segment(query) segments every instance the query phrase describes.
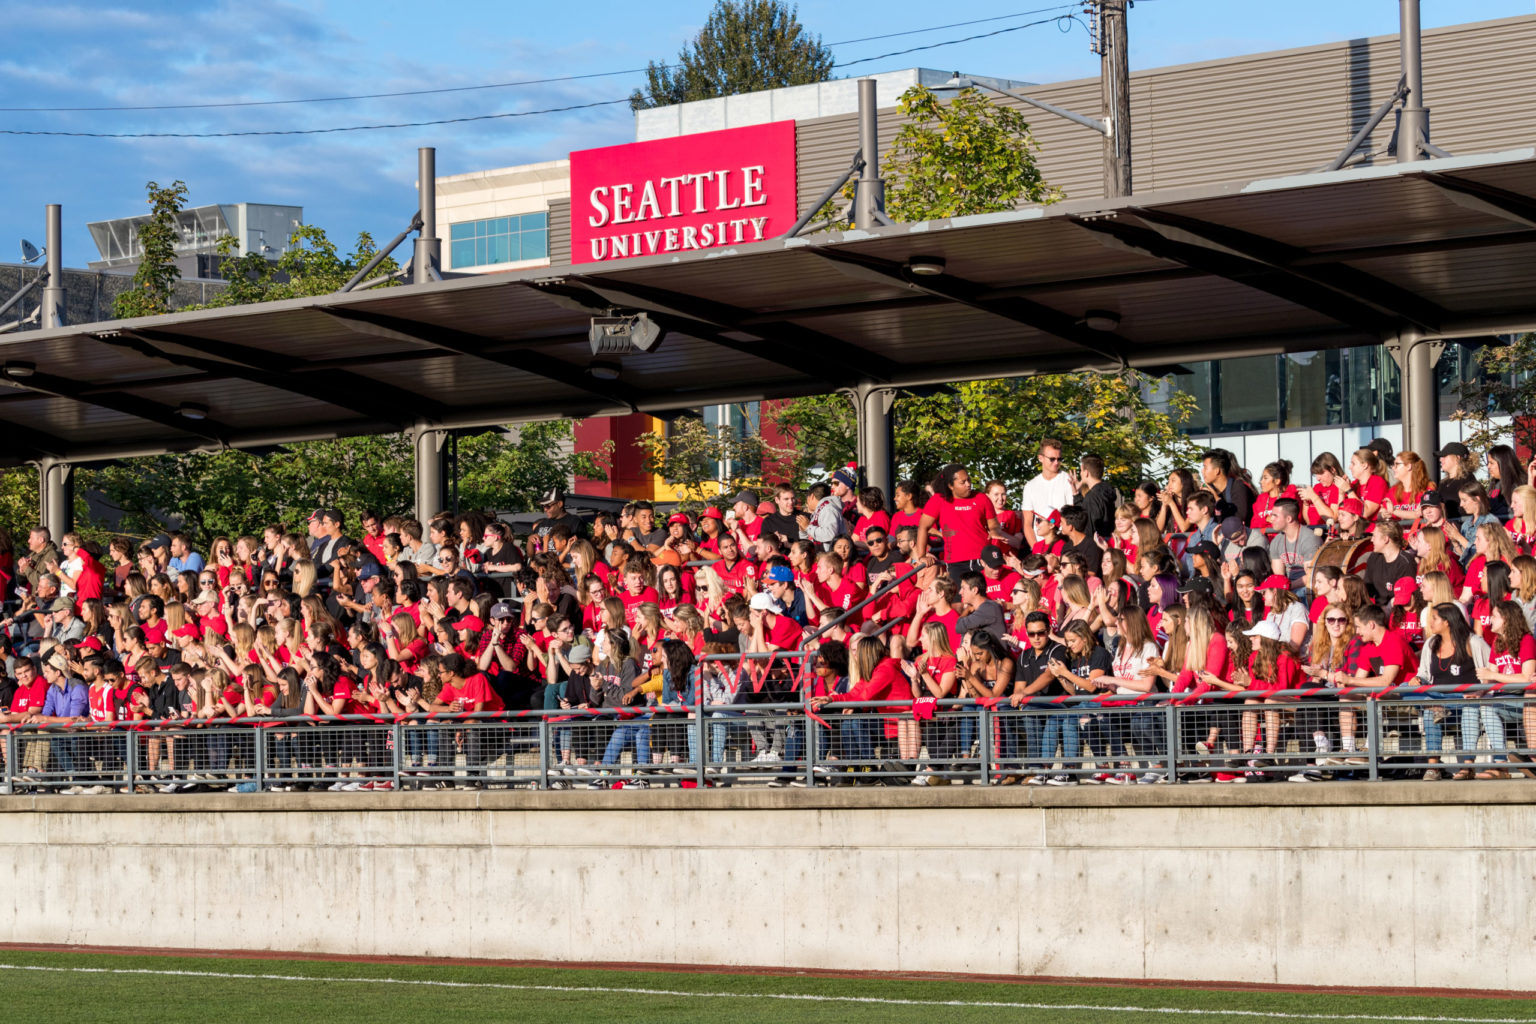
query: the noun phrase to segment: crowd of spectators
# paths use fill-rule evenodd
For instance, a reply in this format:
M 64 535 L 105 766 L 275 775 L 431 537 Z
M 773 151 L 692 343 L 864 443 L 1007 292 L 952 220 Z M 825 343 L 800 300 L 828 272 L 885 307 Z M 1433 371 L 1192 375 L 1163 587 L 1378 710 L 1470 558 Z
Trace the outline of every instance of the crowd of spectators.
M 420 521 L 368 511 L 353 525 L 336 509 L 316 509 L 297 532 L 275 523 L 257 535 L 212 538 L 204 553 L 178 532 L 96 546 L 37 527 L 17 546 L 0 530 L 5 675 L 0 681 L 0 721 L 27 737 L 35 726 L 98 728 L 118 723 L 623 710 L 596 747 L 568 726 L 549 755 L 557 785 L 607 786 L 620 759 L 684 775 L 701 755 L 717 766 L 732 735 L 746 747 L 744 763 L 766 773 L 804 758 L 807 731 L 760 716 L 734 727 L 728 707 L 793 702 L 821 722 L 817 770 L 837 775 L 837 761 L 898 763 L 918 785 L 950 781 L 928 762 L 969 756 L 989 742 L 997 781 L 1053 785 L 1166 781 L 1150 750 L 1164 742 L 1156 715 L 1134 715 L 1112 730 L 1079 715 L 1015 716 L 988 739 L 947 700 L 1017 708 L 1032 699 L 1111 694 L 1130 707 L 1145 694 L 1171 692 L 1190 704 L 1238 691 L 1243 710 L 1212 719 L 1200 779 L 1255 782 L 1266 777 L 1294 690 L 1306 686 L 1350 690 L 1309 739 L 1316 759 L 1291 778 L 1316 781 L 1366 763 L 1355 697 L 1408 684 L 1535 683 L 1536 469 L 1501 444 L 1479 460 L 1458 442 L 1437 451 L 1438 483 L 1421 456 L 1377 438 L 1345 459 L 1324 451 L 1300 474 L 1285 460 L 1251 471 L 1222 449 L 1122 495 L 1093 454 L 1066 468 L 1057 440 L 1038 445 L 1040 471 L 1018 494 L 949 464 L 930 483 L 898 482 L 888 496 L 844 467 L 808 489 L 743 490 L 699 511 L 661 512 L 644 500 L 585 521 L 554 490 L 526 536 L 478 511 Z M 1536 777 L 1523 753 L 1536 739 L 1536 706 L 1469 704 L 1457 721 L 1463 749 L 1485 742 L 1488 761 L 1437 766 L 1447 715 L 1424 712 L 1425 779 Z M 170 791 L 193 786 L 177 773 L 175 743 L 149 743 L 140 785 Z M 20 743 L 12 778 L 71 771 L 69 747 Z M 640 714 L 679 706 L 708 716 L 708 730 L 651 728 Z M 454 753 L 416 741 L 403 752 L 408 766 L 426 768 Z M 359 774 L 330 788 L 377 790 L 393 783 Z M 902 701 L 875 714 L 832 716 L 867 701 Z M 1095 772 L 1062 771 L 1088 747 L 1097 754 Z

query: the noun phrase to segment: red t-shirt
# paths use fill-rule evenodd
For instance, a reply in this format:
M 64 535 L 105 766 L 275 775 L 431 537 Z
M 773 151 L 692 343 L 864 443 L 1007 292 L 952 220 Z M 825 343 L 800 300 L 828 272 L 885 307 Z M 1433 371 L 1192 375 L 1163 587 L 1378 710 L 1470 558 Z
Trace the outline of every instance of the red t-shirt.
M 1340 488 L 1336 485 L 1330 486 L 1316 485 L 1312 488 L 1314 492 L 1327 506 L 1336 506 L 1339 501 Z M 1308 502 L 1304 510 L 1307 525 L 1316 526 L 1323 524 L 1323 518 L 1312 503 Z
M 930 613 L 926 621 L 931 622 L 938 622 L 943 624 L 948 634 L 952 650 L 958 650 L 961 645 L 961 636 L 957 627 L 957 623 L 960 616 L 958 608 L 952 608 L 949 612 L 941 615 L 935 612 Z
M 710 566 L 720 577 L 725 588 L 728 592 L 743 594 L 749 582 L 756 579 L 757 565 L 746 558 L 739 558 L 734 564 L 728 567 L 723 559 L 712 562 Z
M 1065 553 L 1066 542 L 1064 538 L 1059 537 L 1049 542 L 1041 540 L 1035 542 L 1031 549 L 1031 553 L 1049 557 L 1054 556 L 1058 558 Z
M 118 707 L 114 690 L 109 686 L 91 687 L 88 691 L 89 716 L 92 722 L 112 722 L 118 719 Z
M 889 526 L 889 532 L 894 540 L 895 535 L 904 527 L 911 526 L 916 530 L 921 524 L 922 509 L 911 512 L 896 511 L 890 515 Z
M 765 641 L 771 647 L 781 650 L 793 650 L 798 648 L 802 634 L 802 627 L 787 615 L 776 615 L 773 622 L 767 625 L 765 632 Z
M 1249 666 L 1250 680 L 1249 688 L 1255 690 L 1264 690 L 1269 691 L 1300 688 L 1305 678 L 1296 660 L 1287 651 L 1282 651 L 1277 660 L 1275 668 L 1274 679 L 1259 679 L 1254 671 L 1256 656 L 1250 656 Z
M 1484 596 L 1474 599 L 1472 614 L 1472 624 L 1486 642 L 1491 646 L 1495 637 L 1491 624 L 1491 602 L 1488 597 Z
M 506 710 L 504 703 L 491 686 L 486 675 L 482 673 L 477 673 L 464 680 L 463 686 L 456 694 L 468 704 L 486 704 L 481 710 L 498 712 Z
M 1356 667 L 1363 670 L 1369 676 L 1380 676 L 1387 666 L 1396 665 L 1399 669 L 1394 681 L 1394 685 L 1402 683 L 1417 672 L 1417 661 L 1406 638 L 1396 630 L 1388 629 L 1378 643 L 1363 645 L 1356 659 Z
M 1536 639 L 1528 634 L 1521 639 L 1518 657 L 1507 652 L 1495 653 L 1490 659 L 1492 667 L 1501 674 L 1511 674 L 1518 675 L 1524 662 L 1531 661 L 1536 661 Z
M 1474 556 L 1468 565 L 1464 573 L 1463 582 L 1470 586 L 1474 595 L 1480 595 L 1486 593 L 1483 577 L 1486 560 L 1485 556 L 1479 554 Z
M 1388 487 L 1384 479 L 1378 476 L 1371 475 L 1363 484 L 1358 482 L 1353 484 L 1352 490 L 1365 506 L 1374 503 L 1379 506 L 1385 501 L 1388 495 Z
M 982 549 L 990 540 L 989 526 L 997 519 L 992 502 L 983 494 L 974 493 L 966 498 L 954 501 L 935 494 L 924 507 L 924 516 L 932 516 L 945 541 L 945 560 L 951 562 L 977 560 Z
M 863 540 L 868 529 L 872 527 L 879 527 L 890 533 L 890 516 L 882 509 L 867 516 L 860 516 L 854 526 L 853 535 L 858 539 Z
M 1319 596 L 1314 598 L 1309 609 L 1309 621 L 1314 625 L 1319 622 L 1323 614 L 1329 603 L 1329 598 Z
M 1010 603 L 1012 589 L 1021 579 L 1019 574 L 1010 569 L 1004 569 L 1001 575 L 994 580 L 984 572 L 983 575 L 986 581 L 985 592 L 987 598 L 1006 606 Z
M 162 619 L 152 625 L 141 625 L 145 638 L 145 644 L 166 643 L 168 631 L 168 623 Z
M 46 700 L 48 683 L 40 674 L 31 685 L 24 687 L 18 687 L 12 699 L 10 709 L 11 713 L 33 713 L 40 712 Z
M 829 589 L 823 584 L 817 585 L 817 596 L 825 604 L 842 612 L 846 611 L 863 598 L 863 588 L 855 581 L 845 576 L 836 589 Z M 844 621 L 845 628 L 854 629 L 859 625 L 860 616 L 856 614 Z
M 632 628 L 635 624 L 635 612 L 640 605 L 646 603 L 659 603 L 659 595 L 653 587 L 647 586 L 637 595 L 631 594 L 627 589 L 619 595 L 625 609 L 626 622 Z

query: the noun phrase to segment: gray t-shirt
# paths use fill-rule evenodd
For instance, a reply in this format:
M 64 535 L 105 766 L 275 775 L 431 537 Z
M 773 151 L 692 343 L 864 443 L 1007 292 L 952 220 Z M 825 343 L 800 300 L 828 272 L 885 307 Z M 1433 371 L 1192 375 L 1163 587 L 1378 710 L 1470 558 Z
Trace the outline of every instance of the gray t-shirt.
M 1295 541 L 1287 540 L 1283 532 L 1277 534 L 1269 543 L 1269 552 L 1272 559 L 1279 559 L 1284 567 L 1284 574 L 1292 581 L 1300 579 L 1304 572 L 1304 564 L 1311 559 L 1320 548 L 1322 542 L 1313 531 L 1302 527 Z
M 1007 634 L 1003 610 L 997 602 L 989 600 L 983 600 L 974 612 L 959 617 L 957 621 L 957 630 L 962 634 L 979 629 L 984 629 L 999 640 Z
M 421 547 L 413 553 L 408 546 L 399 554 L 399 560 L 420 564 L 434 565 L 434 560 L 437 553 L 437 546 L 429 541 L 423 541 Z

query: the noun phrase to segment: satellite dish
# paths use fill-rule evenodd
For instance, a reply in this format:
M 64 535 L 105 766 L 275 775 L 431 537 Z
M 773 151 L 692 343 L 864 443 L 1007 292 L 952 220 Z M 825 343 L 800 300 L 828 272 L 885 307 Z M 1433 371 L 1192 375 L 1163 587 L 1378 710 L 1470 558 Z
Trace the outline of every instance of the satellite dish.
M 38 247 L 26 239 L 21 239 L 20 244 L 23 262 L 29 264 L 34 262 L 40 258 L 42 254 Z

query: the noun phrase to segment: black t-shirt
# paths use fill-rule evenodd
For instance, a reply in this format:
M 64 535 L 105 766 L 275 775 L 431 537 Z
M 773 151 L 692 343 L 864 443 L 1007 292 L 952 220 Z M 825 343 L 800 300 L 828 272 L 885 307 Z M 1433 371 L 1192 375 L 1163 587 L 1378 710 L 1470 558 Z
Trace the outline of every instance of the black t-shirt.
M 1022 653 L 1016 655 L 1016 666 L 1015 679 L 1022 682 L 1023 687 L 1031 686 L 1047 669 L 1048 664 L 1053 661 L 1065 664 L 1069 661 L 1069 654 L 1062 645 L 1048 642 L 1044 650 L 1037 654 L 1032 646 L 1026 646 Z M 1045 689 L 1035 696 L 1056 696 L 1065 692 L 1063 684 L 1052 676 Z
M 1088 680 L 1091 672 L 1100 669 L 1105 675 L 1112 674 L 1113 668 L 1112 658 L 1106 648 L 1096 645 L 1087 657 L 1081 656 L 1069 655 L 1069 670 L 1075 675 L 1084 680 Z M 1057 681 L 1055 685 L 1062 687 L 1061 693 L 1068 692 L 1064 685 Z
M 1255 496 L 1251 487 L 1242 479 L 1232 476 L 1228 481 L 1223 497 L 1234 509 L 1233 517 L 1245 526 L 1251 523 Z
M 1095 576 L 1102 576 L 1102 566 L 1103 550 L 1094 539 L 1091 532 L 1081 543 L 1067 546 L 1066 552 L 1076 552 L 1083 557 L 1086 563 L 1085 574 Z
M 560 517 L 546 517 L 539 520 L 532 526 L 532 534 L 544 540 L 556 525 L 566 525 L 571 529 L 576 537 L 587 537 L 587 524 L 582 518 L 566 510 Z
M 0 674 L 0 708 L 8 711 L 18 687 L 14 679 Z
M 1416 576 L 1418 567 L 1416 560 L 1405 551 L 1401 551 L 1396 559 L 1389 563 L 1381 553 L 1373 552 L 1367 557 L 1363 575 L 1369 595 L 1377 605 L 1389 606 L 1393 599 L 1395 582 L 1403 578 Z
M 903 560 L 899 552 L 895 549 L 894 545 L 889 545 L 887 555 L 883 558 L 877 559 L 872 556 L 866 559 L 864 563 L 868 576 L 872 578 L 880 573 L 890 570 L 892 566 Z
M 781 533 L 784 539 L 782 543 L 786 547 L 800 538 L 800 528 L 793 515 L 786 516 L 775 511 L 762 517 L 762 534 L 770 536 Z
M 1114 513 L 1119 501 L 1118 491 L 1106 481 L 1100 481 L 1081 496 L 1079 502 L 1090 519 L 1090 533 L 1105 537 L 1112 536 L 1114 527 Z

